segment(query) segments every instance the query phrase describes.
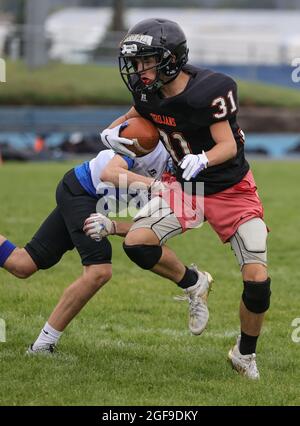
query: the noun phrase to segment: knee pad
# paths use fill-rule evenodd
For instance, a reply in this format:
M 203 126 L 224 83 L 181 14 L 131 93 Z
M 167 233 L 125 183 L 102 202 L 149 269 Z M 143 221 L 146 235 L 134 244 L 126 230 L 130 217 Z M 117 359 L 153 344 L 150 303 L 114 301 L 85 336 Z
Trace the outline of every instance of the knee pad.
M 258 314 L 263 313 L 267 311 L 270 305 L 270 299 L 271 293 L 270 288 L 271 280 L 269 277 L 265 282 L 244 281 L 244 290 L 242 295 L 242 299 L 247 309 L 251 312 Z
M 123 242 L 123 248 L 128 257 L 135 263 L 143 269 L 149 270 L 153 268 L 158 262 L 162 255 L 162 250 L 161 246 L 151 245 L 127 245 Z
M 267 265 L 267 239 L 268 231 L 264 221 L 260 218 L 253 218 L 239 226 L 239 227 L 235 234 L 230 239 L 231 246 L 234 251 L 241 268 L 246 264 L 256 263 L 260 264 Z
M 175 215 L 173 211 L 168 204 L 162 197 L 156 196 L 149 201 L 144 207 L 142 207 L 134 218 L 134 222 L 131 228 L 133 230 L 143 228 L 147 228 L 152 230 L 155 234 L 159 240 L 160 244 L 164 244 L 167 240 L 183 232 L 182 227 L 178 219 Z

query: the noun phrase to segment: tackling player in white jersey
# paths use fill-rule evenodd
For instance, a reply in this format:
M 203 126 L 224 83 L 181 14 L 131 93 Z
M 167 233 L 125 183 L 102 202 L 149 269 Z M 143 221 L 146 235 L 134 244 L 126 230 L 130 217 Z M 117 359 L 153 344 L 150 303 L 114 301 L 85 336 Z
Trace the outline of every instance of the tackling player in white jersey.
M 56 193 L 57 206 L 44 221 L 29 243 L 23 248 L 19 248 L 9 241 L 4 236 L 0 235 L 0 266 L 19 278 L 27 278 L 40 269 L 48 269 L 58 263 L 66 251 L 76 248 L 80 256 L 83 267 L 83 274 L 68 287 L 67 287 L 35 342 L 26 350 L 29 354 L 54 352 L 56 343 L 67 326 L 89 300 L 112 277 L 111 258 L 112 252 L 111 245 L 107 238 L 95 241 L 86 236 L 83 230 L 84 221 L 90 214 L 95 213 L 97 204 L 102 195 L 96 193 L 99 186 L 103 191 L 103 183 L 108 177 L 112 181 L 121 174 L 125 175 L 128 183 L 139 181 L 148 188 L 156 179 L 160 179 L 167 166 L 169 155 L 160 142 L 155 150 L 142 157 L 138 157 L 134 160 L 124 156 L 117 155 L 111 150 L 102 151 L 93 159 L 82 164 L 67 172 L 58 185 Z M 120 235 L 125 235 L 122 230 L 122 222 L 114 232 Z

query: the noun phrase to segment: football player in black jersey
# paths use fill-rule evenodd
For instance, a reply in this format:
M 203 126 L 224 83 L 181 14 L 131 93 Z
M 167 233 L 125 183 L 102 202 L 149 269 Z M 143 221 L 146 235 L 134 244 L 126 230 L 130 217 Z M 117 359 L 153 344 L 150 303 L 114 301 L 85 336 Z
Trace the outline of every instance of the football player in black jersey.
M 133 105 L 128 113 L 114 121 L 101 135 L 102 142 L 119 153 L 132 158 L 134 154 L 125 147 L 133 142 L 119 137 L 117 129 L 128 118 L 140 116 L 152 121 L 159 129 L 162 141 L 172 157 L 177 168 L 177 176 L 182 198 L 192 196 L 195 202 L 201 195 L 197 188 L 204 188 L 204 216 L 224 243 L 230 242 L 240 265 L 244 287 L 240 305 L 241 333 L 228 355 L 233 367 L 242 374 L 252 379 L 259 379 L 259 374 L 256 363 L 256 343 L 261 330 L 264 314 L 270 305 L 270 279 L 267 272 L 266 246 L 267 228 L 263 220 L 263 208 L 257 193 L 254 179 L 244 155 L 244 135 L 237 122 L 238 103 L 236 83 L 228 76 L 208 70 L 188 65 L 188 50 L 185 34 L 177 23 L 163 19 L 148 19 L 140 22 L 130 29 L 120 45 L 119 67 L 122 78 L 133 96 Z M 124 242 L 124 249 L 130 259 L 140 266 L 172 280 L 185 290 L 190 306 L 190 330 L 195 334 L 201 334 L 208 320 L 207 298 L 212 279 L 208 273 L 198 271 L 196 267 L 187 268 L 164 243 L 169 238 L 197 225 L 188 226 L 185 216 L 178 214 L 166 194 L 170 195 L 170 190 L 166 185 L 161 192 L 150 200 L 148 210 L 138 214 Z

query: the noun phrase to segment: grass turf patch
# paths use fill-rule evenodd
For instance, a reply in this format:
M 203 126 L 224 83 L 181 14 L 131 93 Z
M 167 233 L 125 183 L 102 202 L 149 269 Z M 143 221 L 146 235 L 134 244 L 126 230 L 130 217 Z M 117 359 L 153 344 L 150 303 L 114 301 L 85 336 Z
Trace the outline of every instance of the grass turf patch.
M 1 84 L 0 99 L 0 105 L 73 105 L 129 105 L 132 101 L 131 95 L 120 78 L 117 62 L 114 66 L 86 65 L 72 65 L 56 63 L 51 63 L 44 67 L 34 70 L 28 70 L 24 63 L 7 61 L 7 83 Z M 244 81 L 239 81 L 239 95 L 241 105 L 295 108 L 300 108 L 300 91 L 287 88 Z
M 186 264 L 194 262 L 211 272 L 215 279 L 214 288 L 209 298 L 210 318 L 208 328 L 201 337 L 191 336 L 187 324 L 187 304 L 173 301 L 173 296 L 181 292 L 174 284 L 140 269 L 130 262 L 123 252 L 120 237 L 111 238 L 113 249 L 113 279 L 89 303 L 70 325 L 62 336 L 59 346 L 60 352 L 57 357 L 25 357 L 25 349 L 37 336 L 63 291 L 82 271 L 77 251 L 67 253 L 59 264 L 48 271 L 42 271 L 25 281 L 19 280 L 0 269 L 0 317 L 6 321 L 7 342 L 0 344 L 1 371 L 0 392 L 0 405 L 273 405 L 299 405 L 299 377 L 300 373 L 299 346 L 291 340 L 293 318 L 300 317 L 298 297 L 298 284 L 300 277 L 298 265 L 299 225 L 299 164 L 295 162 L 255 162 L 253 168 L 260 194 L 264 203 L 266 220 L 271 230 L 269 241 L 270 275 L 272 279 L 272 295 L 271 308 L 267 314 L 263 332 L 258 344 L 258 364 L 262 379 L 258 382 L 247 381 L 233 372 L 227 362 L 226 356 L 239 330 L 238 309 L 242 283 L 236 261 L 228 245 L 223 246 L 208 225 L 175 238 L 169 244 Z M 28 241 L 44 218 L 55 205 L 55 187 L 63 174 L 72 164 L 6 164 L 0 169 L 1 190 L 0 195 L 1 214 L 0 219 L 0 231 L 20 247 Z

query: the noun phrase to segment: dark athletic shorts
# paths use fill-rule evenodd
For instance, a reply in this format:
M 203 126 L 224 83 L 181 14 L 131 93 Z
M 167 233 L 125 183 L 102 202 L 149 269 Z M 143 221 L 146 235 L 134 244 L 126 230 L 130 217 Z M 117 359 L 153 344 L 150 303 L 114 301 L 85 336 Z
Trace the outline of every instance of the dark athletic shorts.
M 59 262 L 64 253 L 76 247 L 81 259 L 83 265 L 106 264 L 111 263 L 112 250 L 111 245 L 107 238 L 103 238 L 99 243 L 86 236 L 82 230 L 85 219 L 92 213 L 96 212 L 97 199 L 88 194 L 80 184 L 75 174 L 74 169 L 67 172 L 57 187 L 56 196 L 57 206 L 46 219 L 42 224 L 32 239 L 25 247 L 25 248 L 39 269 L 47 269 Z

